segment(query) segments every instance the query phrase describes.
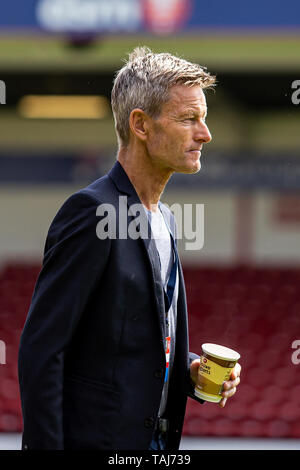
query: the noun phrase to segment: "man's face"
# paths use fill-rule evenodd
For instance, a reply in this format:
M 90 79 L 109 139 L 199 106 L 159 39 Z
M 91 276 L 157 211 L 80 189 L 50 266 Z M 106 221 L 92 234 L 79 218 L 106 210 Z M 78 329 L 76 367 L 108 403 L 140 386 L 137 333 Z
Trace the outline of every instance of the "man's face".
M 150 119 L 149 132 L 147 142 L 147 150 L 153 164 L 164 170 L 170 170 L 174 172 L 189 173 L 195 173 L 199 171 L 201 167 L 200 160 L 201 151 L 203 144 L 211 141 L 211 135 L 205 122 L 207 111 L 206 101 L 205 96 L 200 86 L 196 85 L 189 87 L 182 85 L 177 85 L 171 88 L 169 101 L 163 105 L 161 113 L 158 118 Z

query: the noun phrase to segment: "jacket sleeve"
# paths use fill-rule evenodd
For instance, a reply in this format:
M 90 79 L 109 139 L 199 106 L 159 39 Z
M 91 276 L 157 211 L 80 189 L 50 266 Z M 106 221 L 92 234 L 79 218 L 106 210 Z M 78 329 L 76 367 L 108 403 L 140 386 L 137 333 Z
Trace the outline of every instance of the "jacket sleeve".
M 188 392 L 188 396 L 198 402 L 202 404 L 205 403 L 205 400 L 203 400 L 197 397 L 194 392 L 194 384 L 190 381 Z M 201 357 L 195 353 L 189 352 L 189 364 L 191 364 L 195 359 L 199 359 Z
M 70 197 L 58 212 L 50 227 L 46 241 L 43 265 L 36 284 L 30 307 L 21 338 L 18 361 L 20 390 L 24 425 L 22 449 L 63 449 L 64 444 L 62 403 L 63 399 L 63 386 L 64 354 L 88 300 L 90 294 L 100 279 L 106 265 L 110 250 L 110 239 L 100 240 L 96 234 L 96 226 L 100 218 L 95 216 L 99 202 L 88 194 L 81 191 Z

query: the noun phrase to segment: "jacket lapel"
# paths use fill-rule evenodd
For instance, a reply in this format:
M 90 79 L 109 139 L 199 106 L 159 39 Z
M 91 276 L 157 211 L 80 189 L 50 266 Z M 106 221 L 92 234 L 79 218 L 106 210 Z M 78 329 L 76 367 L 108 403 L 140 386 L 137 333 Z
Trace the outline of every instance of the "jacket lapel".
M 165 322 L 164 297 L 161 279 L 160 263 L 154 239 L 151 236 L 151 228 L 145 210 L 140 211 L 140 214 L 136 218 L 136 211 L 134 205 L 137 204 L 142 205 L 142 204 L 134 188 L 121 164 L 117 161 L 109 173 L 119 192 L 127 195 L 127 200 L 128 212 L 132 219 L 130 224 L 134 223 L 138 232 L 141 227 L 147 227 L 147 231 L 142 230 L 142 235 L 140 238 L 146 251 L 148 260 L 151 268 L 152 278 L 152 282 L 157 310 L 163 346 L 165 342 Z

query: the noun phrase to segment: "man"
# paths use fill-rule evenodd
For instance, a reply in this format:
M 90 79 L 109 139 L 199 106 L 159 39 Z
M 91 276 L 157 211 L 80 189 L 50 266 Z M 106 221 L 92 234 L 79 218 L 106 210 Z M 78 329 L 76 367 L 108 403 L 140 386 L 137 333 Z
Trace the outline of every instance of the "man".
M 119 144 L 117 162 L 107 175 L 74 194 L 66 201 L 52 222 L 46 241 L 43 266 L 36 285 L 30 309 L 22 335 L 19 356 L 19 374 L 24 424 L 22 449 L 178 449 L 188 395 L 199 401 L 193 394 L 200 358 L 188 351 L 187 311 L 184 282 L 176 247 L 176 228 L 173 215 L 159 200 L 167 182 L 174 172 L 195 173 L 200 170 L 200 155 L 203 145 L 212 139 L 205 121 L 207 110 L 203 89 L 213 85 L 216 79 L 197 65 L 167 54 L 155 54 L 145 48 L 137 48 L 117 75 L 112 92 L 112 104 Z M 240 368 L 238 364 L 229 381 L 225 383 L 221 406 L 234 394 L 239 383 Z

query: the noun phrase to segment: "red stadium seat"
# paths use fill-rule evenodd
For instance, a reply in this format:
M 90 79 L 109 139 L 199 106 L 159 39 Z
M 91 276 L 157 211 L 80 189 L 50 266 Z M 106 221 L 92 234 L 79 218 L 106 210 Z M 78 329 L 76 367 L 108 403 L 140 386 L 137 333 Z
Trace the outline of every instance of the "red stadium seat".
M 300 422 L 299 420 L 296 422 L 294 422 L 290 424 L 290 434 L 289 432 L 288 437 L 296 438 L 299 439 L 300 437 Z
M 242 422 L 239 428 L 239 435 L 242 437 L 263 437 L 267 434 L 265 432 L 263 423 L 254 419 L 249 419 L 251 420 L 246 420 Z
M 293 351 L 291 347 L 293 340 L 300 339 L 297 335 L 300 330 L 300 269 L 260 268 L 242 266 L 228 269 L 209 268 L 194 270 L 187 277 L 190 291 L 196 292 L 197 279 L 201 279 L 201 288 L 193 298 L 193 308 L 189 311 L 192 323 L 194 317 L 197 328 L 190 330 L 191 344 L 199 349 L 199 341 L 218 342 L 237 349 L 241 354 L 242 380 L 235 397 L 228 401 L 221 414 L 217 410 L 210 413 L 210 408 L 199 409 L 196 413 L 199 418 L 199 436 L 201 422 L 209 423 L 210 431 L 221 436 L 222 422 L 216 426 L 217 420 L 225 420 L 235 424 L 234 428 L 230 424 L 224 433 L 253 437 L 300 437 L 300 426 L 297 427 L 297 419 L 300 423 L 297 401 L 300 395 L 300 385 L 298 369 L 292 362 L 291 358 Z M 197 420 L 193 421 L 193 433 L 196 434 Z M 189 272 L 189 268 L 185 267 L 185 272 Z
M 299 422 L 300 420 L 300 409 L 299 398 L 298 401 L 284 401 L 277 407 L 278 413 L 278 417 L 287 422 L 295 421 Z M 286 400 L 288 400 L 288 397 L 286 397 Z
M 184 425 L 183 430 L 183 434 L 191 436 L 211 436 L 215 435 L 214 432 L 214 422 L 208 421 L 202 420 L 204 421 L 199 422 L 199 420 L 194 418 L 189 418 L 191 419 L 186 419 Z
M 276 405 L 272 404 L 267 401 L 259 401 L 251 406 L 251 417 L 254 418 L 259 421 L 267 421 L 273 418 L 273 416 L 276 416 L 276 412 L 277 408 Z
M 291 435 L 291 427 L 289 423 L 287 423 L 287 421 L 283 419 L 274 419 L 269 422 L 269 423 L 265 425 L 266 435 L 271 438 L 283 438 Z
M 6 413 L 6 412 L 0 414 L 0 431 L 3 432 L 21 432 L 22 430 L 22 419 L 20 413 Z
M 214 426 L 213 429 L 214 435 L 219 436 L 235 436 L 239 435 L 239 424 L 236 422 L 229 419 L 224 418 L 220 418 L 214 422 Z
M 275 385 L 272 384 L 262 389 L 260 393 L 259 397 L 262 401 L 267 402 L 273 405 L 279 405 L 285 401 L 287 397 L 286 396 L 286 391 L 285 389 Z
M 289 437 L 300 438 L 300 420 L 299 401 L 300 393 L 299 366 L 292 363 L 292 342 L 300 337 L 300 269 L 290 269 L 241 266 L 221 268 L 215 267 L 190 267 L 184 266 L 190 324 L 190 349 L 199 354 L 202 342 L 214 342 L 223 344 L 238 350 L 241 354 L 242 375 L 240 385 L 235 396 L 228 400 L 224 409 L 215 404 L 209 403 L 202 405 L 189 399 L 183 430 L 185 434 L 204 436 L 281 437 Z M 6 342 L 7 364 L 3 367 L 0 363 L 0 431 L 20 431 L 22 427 L 21 410 L 17 371 L 17 362 L 19 341 L 36 280 L 40 270 L 40 264 L 10 263 L 0 273 L 0 339 Z

